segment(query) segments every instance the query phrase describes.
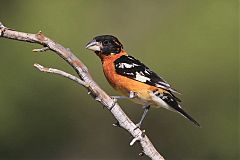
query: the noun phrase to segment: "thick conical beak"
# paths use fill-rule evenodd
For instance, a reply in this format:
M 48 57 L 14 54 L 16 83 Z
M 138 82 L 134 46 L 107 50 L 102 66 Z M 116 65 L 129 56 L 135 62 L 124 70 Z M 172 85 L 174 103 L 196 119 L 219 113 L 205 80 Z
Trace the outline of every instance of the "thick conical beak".
M 94 51 L 100 51 L 101 49 L 101 44 L 94 39 L 95 40 L 93 40 L 88 43 L 87 42 L 86 49 L 88 49 Z

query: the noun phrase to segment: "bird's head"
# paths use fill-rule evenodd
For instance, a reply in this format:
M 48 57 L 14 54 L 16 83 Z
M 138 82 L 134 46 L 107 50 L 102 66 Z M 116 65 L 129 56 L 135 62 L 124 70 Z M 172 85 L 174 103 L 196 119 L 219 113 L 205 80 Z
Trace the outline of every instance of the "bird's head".
M 93 39 L 93 40 L 88 43 L 87 42 L 86 48 L 93 51 L 98 55 L 106 56 L 120 53 L 122 51 L 123 47 L 123 46 L 117 38 L 111 35 L 100 35 L 102 36 L 98 36 L 94 38 Z

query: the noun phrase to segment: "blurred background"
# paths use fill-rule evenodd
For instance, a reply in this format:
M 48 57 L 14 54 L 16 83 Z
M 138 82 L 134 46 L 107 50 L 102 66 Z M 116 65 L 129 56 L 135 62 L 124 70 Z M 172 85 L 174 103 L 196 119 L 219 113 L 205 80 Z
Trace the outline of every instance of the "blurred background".
M 83 0 L 59 1 L 13 0 L 1 0 L 0 11 L 0 21 L 7 27 L 26 32 L 35 33 L 40 30 L 49 37 L 69 48 L 88 66 L 90 72 L 99 85 L 111 95 L 116 95 L 103 76 L 100 60 L 91 52 L 85 49 L 85 44 L 95 36 L 103 34 L 111 34 L 117 36 L 123 44 L 128 53 L 139 59 L 156 72 L 160 74 L 175 88 L 181 92 L 182 105 L 193 117 L 199 121 L 202 127 L 198 128 L 178 114 L 162 109 L 151 109 L 142 126 L 155 146 L 166 159 L 171 160 L 234 160 L 239 159 L 239 97 L 239 64 L 238 1 L 232 0 L 206 0 L 200 1 L 184 0 L 180 1 L 176 0 L 168 1 L 163 0 L 137 1 L 121 1 L 99 0 L 91 1 Z M 132 138 L 125 130 L 111 126 L 115 121 L 111 114 L 89 96 L 84 88 L 77 85 L 71 81 L 58 76 L 41 73 L 32 66 L 36 62 L 46 66 L 61 69 L 73 73 L 75 72 L 60 58 L 51 52 L 41 53 L 32 53 L 32 49 L 42 47 L 38 45 L 4 39 L 0 39 L 0 159 L 47 160 L 74 160 L 81 159 L 92 160 L 149 159 L 145 156 L 139 158 L 140 148 L 136 143 L 133 147 L 128 146 Z M 138 121 L 143 111 L 139 106 L 127 100 L 118 101 L 123 109 L 134 122 Z

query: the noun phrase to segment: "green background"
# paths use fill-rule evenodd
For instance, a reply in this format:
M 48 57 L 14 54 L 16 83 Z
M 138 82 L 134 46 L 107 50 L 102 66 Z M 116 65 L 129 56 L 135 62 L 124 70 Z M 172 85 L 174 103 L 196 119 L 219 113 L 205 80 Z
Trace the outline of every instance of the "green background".
M 234 160 L 239 158 L 239 110 L 238 106 L 239 94 L 239 65 L 238 0 L 207 0 L 197 1 L 187 0 L 123 1 L 97 0 L 93 1 L 81 0 L 59 1 L 13 0 L 0 0 L 0 20 L 5 26 L 26 32 L 35 33 L 40 30 L 49 37 L 69 48 L 87 65 L 92 75 L 99 85 L 111 95 L 117 95 L 107 82 L 102 72 L 100 60 L 91 52 L 85 49 L 85 44 L 97 35 L 106 34 L 112 34 L 118 37 L 129 54 L 139 59 L 167 80 L 171 85 L 182 93 L 180 97 L 183 101 L 182 106 L 195 118 L 199 121 L 202 127 L 197 128 L 180 115 L 163 109 L 151 109 L 142 127 L 150 138 L 155 146 L 166 159 L 171 160 Z M 115 121 L 111 114 L 87 94 L 86 90 L 71 81 L 58 76 L 41 73 L 32 66 L 36 62 L 46 66 L 57 68 L 74 73 L 72 69 L 61 59 L 52 52 L 40 53 L 32 53 L 32 49 L 41 47 L 38 45 L 8 40 L 0 38 L 0 159 L 43 159 L 48 160 L 105 159 L 149 159 L 145 157 L 138 157 L 141 148 L 136 144 L 132 147 L 128 146 L 132 138 L 126 131 L 112 126 Z M 137 105 L 126 99 L 119 102 L 124 110 L 134 122 L 138 121 L 142 113 L 142 109 Z

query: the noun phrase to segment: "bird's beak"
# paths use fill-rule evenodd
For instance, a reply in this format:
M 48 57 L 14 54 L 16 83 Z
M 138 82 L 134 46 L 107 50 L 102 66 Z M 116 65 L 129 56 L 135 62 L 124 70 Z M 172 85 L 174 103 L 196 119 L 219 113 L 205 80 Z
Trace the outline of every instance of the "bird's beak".
M 88 43 L 87 42 L 86 49 L 88 49 L 94 51 L 101 51 L 101 44 L 94 39 L 95 40 L 93 40 Z

